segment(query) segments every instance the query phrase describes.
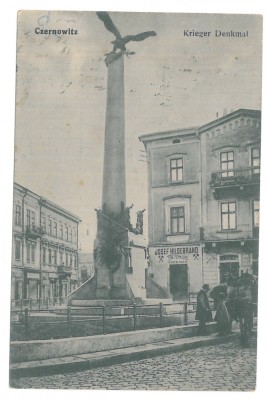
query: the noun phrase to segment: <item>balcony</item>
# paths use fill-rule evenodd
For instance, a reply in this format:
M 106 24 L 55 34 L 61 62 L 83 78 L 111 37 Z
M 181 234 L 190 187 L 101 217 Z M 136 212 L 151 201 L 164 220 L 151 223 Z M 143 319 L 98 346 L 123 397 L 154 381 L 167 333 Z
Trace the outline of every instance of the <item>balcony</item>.
M 66 278 L 66 277 L 71 275 L 72 271 L 71 272 L 71 267 L 67 266 L 66 266 L 63 264 L 58 266 L 58 274 L 59 274 L 61 278 Z
M 210 186 L 213 188 L 220 188 L 228 186 L 228 187 L 233 186 L 241 186 L 254 184 L 258 184 L 260 181 L 260 169 L 256 167 L 250 167 L 246 168 L 236 169 L 230 170 L 213 172 L 211 175 L 211 179 Z
M 34 225 L 30 225 L 32 226 L 27 226 L 26 229 L 25 233 L 27 237 L 28 238 L 35 239 L 40 238 L 44 235 L 44 231 L 43 228 L 38 227 Z
M 200 228 L 200 236 L 201 240 L 210 242 L 229 241 L 240 241 L 242 242 L 248 240 L 258 240 L 259 236 L 259 228 L 255 227 L 251 228 L 249 224 L 241 224 L 243 225 L 238 225 L 237 229 L 224 230 L 223 231 L 219 225 L 215 226 L 209 226 L 205 228 Z
M 260 169 L 256 167 L 249 167 L 247 168 L 236 169 L 230 170 L 213 172 L 211 175 L 211 180 L 210 185 L 215 199 L 224 198 L 228 189 L 228 193 L 234 196 L 239 196 L 242 192 L 244 196 L 254 196 L 259 191 L 260 175 Z

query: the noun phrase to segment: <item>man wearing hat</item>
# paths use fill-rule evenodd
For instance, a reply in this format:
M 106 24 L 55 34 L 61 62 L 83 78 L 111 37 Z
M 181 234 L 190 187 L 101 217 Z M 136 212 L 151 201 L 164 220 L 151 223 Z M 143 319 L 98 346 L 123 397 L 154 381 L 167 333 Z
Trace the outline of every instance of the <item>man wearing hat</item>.
M 206 324 L 210 311 L 209 303 L 207 294 L 209 290 L 209 286 L 208 284 L 204 284 L 201 289 L 197 296 L 197 307 L 195 320 L 199 320 L 199 325 L 198 334 L 202 335 L 206 335 Z

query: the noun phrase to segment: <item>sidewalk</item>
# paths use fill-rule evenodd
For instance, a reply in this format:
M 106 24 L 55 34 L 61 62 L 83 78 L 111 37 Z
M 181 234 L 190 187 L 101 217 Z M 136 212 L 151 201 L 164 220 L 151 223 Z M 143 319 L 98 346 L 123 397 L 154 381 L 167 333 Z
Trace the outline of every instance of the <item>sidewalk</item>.
M 221 337 L 216 334 L 212 334 L 208 336 L 197 336 L 156 342 L 148 344 L 105 351 L 100 351 L 88 354 L 89 353 L 65 357 L 47 359 L 47 360 L 16 363 L 10 364 L 10 378 L 14 378 L 30 376 L 39 376 L 56 374 L 70 372 L 100 367 L 127 362 L 144 358 L 155 357 L 153 356 L 172 353 L 204 346 L 214 345 L 219 343 L 223 343 L 232 340 L 237 337 L 238 331 L 225 337 Z

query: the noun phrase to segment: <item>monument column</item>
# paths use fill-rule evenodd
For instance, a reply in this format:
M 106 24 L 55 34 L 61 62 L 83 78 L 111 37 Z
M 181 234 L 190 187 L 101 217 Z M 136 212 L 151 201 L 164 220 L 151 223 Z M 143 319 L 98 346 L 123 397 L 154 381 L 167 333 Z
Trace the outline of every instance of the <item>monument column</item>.
M 123 224 L 123 220 L 115 220 L 124 212 L 126 199 L 125 155 L 125 121 L 124 98 L 124 52 L 107 54 L 105 61 L 108 69 L 106 111 L 104 154 L 103 185 L 102 200 L 102 211 L 98 216 L 98 220 L 97 237 L 95 243 L 95 249 L 102 247 L 105 241 L 105 248 L 104 252 L 108 250 L 112 242 L 112 237 L 109 237 L 109 233 L 113 236 L 114 229 L 120 232 L 121 243 L 127 244 L 128 237 L 127 229 Z M 126 294 L 126 284 L 125 269 L 128 264 L 128 258 L 124 254 L 119 262 L 115 267 L 101 262 L 101 257 L 95 259 L 96 281 L 96 297 L 105 299 L 114 298 L 125 298 Z
M 126 197 L 125 159 L 125 135 L 124 86 L 124 54 L 116 53 L 107 56 L 106 61 L 108 68 L 106 111 L 104 158 L 103 182 L 102 203 L 105 207 L 108 213 L 113 212 L 118 214 L 121 210 L 122 201 L 125 207 Z

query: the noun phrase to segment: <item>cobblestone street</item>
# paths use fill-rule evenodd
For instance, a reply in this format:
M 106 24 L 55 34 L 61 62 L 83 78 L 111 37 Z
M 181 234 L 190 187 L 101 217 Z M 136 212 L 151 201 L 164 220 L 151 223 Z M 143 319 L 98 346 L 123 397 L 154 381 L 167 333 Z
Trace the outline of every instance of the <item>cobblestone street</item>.
M 194 349 L 172 354 L 116 365 L 79 372 L 50 376 L 23 378 L 13 379 L 11 383 L 13 388 L 86 389 L 136 390 L 214 390 L 243 391 L 254 390 L 255 386 L 256 362 L 256 339 L 254 335 L 250 348 L 241 348 L 238 338 L 230 342 L 216 346 L 211 346 Z

